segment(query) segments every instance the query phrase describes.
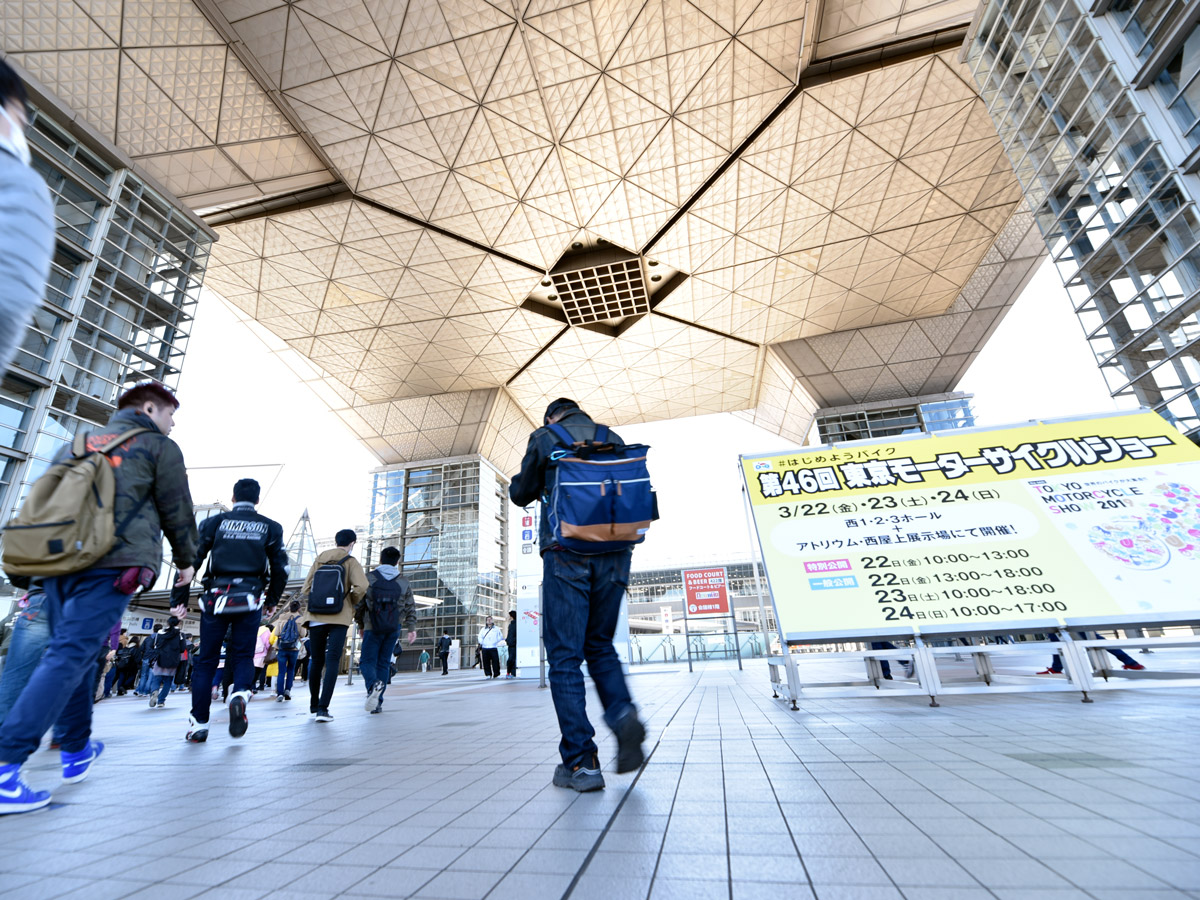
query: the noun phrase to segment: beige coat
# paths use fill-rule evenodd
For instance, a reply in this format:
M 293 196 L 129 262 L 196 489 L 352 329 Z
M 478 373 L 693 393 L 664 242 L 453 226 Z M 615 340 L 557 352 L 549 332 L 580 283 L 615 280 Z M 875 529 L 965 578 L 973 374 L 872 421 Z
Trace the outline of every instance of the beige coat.
M 306 618 L 313 623 L 318 623 L 350 626 L 353 622 L 355 608 L 362 600 L 368 588 L 368 579 L 359 561 L 351 556 L 344 565 L 348 590 L 347 598 L 340 612 L 335 615 L 308 614 Z M 321 566 L 330 562 L 338 562 L 347 555 L 345 549 L 333 548 L 319 554 L 308 574 L 300 596 L 301 600 L 307 604 L 315 571 Z

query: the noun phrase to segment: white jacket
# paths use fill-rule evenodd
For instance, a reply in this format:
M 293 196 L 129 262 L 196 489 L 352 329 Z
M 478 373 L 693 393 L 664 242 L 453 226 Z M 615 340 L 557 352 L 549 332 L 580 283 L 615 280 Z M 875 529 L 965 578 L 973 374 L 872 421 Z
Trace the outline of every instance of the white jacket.
M 505 642 L 503 635 L 504 634 L 498 626 L 497 625 L 487 626 L 480 630 L 478 640 L 479 645 L 484 649 L 494 649 Z

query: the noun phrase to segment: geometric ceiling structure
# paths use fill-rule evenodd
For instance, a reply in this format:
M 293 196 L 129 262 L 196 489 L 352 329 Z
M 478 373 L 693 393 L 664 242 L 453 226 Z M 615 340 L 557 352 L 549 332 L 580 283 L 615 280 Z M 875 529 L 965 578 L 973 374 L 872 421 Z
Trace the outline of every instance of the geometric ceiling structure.
M 734 412 L 802 441 L 817 407 L 951 390 L 1045 253 L 999 139 L 957 51 L 976 3 L 965 0 L 151 0 L 0 0 L 7 56 L 217 229 L 206 284 L 231 304 L 385 463 L 485 450 L 497 464 L 510 469 L 547 401 L 566 394 L 612 425 L 715 412 Z M 599 327 L 538 303 L 576 250 L 603 246 L 618 259 L 627 282 L 636 286 L 657 271 L 677 272 L 668 291 L 644 294 L 616 327 Z

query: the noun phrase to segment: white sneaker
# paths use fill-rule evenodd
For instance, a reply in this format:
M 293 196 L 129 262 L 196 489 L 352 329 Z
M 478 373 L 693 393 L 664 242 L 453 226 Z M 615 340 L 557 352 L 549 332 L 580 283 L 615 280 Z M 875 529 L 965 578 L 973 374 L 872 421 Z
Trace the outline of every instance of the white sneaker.
M 384 681 L 377 681 L 371 688 L 364 705 L 365 710 L 373 713 L 378 709 L 382 702 L 382 697 L 385 687 Z
M 189 715 L 188 729 L 185 737 L 186 741 L 193 743 L 201 743 L 206 742 L 208 735 L 208 723 L 199 723 L 193 716 Z

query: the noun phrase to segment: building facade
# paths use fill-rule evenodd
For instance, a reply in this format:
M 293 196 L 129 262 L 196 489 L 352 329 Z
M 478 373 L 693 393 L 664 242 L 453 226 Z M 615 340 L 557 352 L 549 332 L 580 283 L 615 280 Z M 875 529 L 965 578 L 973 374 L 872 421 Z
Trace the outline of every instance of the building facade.
M 81 429 L 103 424 L 114 411 L 118 394 L 136 382 L 153 378 L 173 387 L 177 384 L 213 234 L 200 220 L 123 165 L 118 154 L 66 125 L 53 108 L 37 107 L 28 134 L 34 167 L 48 184 L 55 207 L 57 240 L 47 291 L 13 363 L 0 382 L 0 510 L 6 522 L 55 454 Z
M 974 426 L 974 414 L 970 402 L 973 395 L 957 392 L 947 394 L 877 402 L 850 406 L 818 409 L 815 415 L 820 443 L 827 443 L 895 436 L 908 433 L 940 431 Z
M 966 60 L 1114 397 L 1152 408 L 1190 434 L 1200 429 L 1200 217 L 1196 209 L 1200 155 L 1200 3 L 1176 0 L 986 0 L 964 45 Z
M 507 493 L 509 480 L 483 456 L 474 455 L 378 469 L 373 474 L 369 534 L 360 557 L 368 567 L 376 563 L 383 547 L 395 546 L 401 550 L 401 569 L 416 594 L 427 600 L 418 606 L 418 647 L 434 643 L 444 628 L 463 642 L 464 660 L 488 614 L 503 622 L 511 605 L 508 540 L 509 504 Z

